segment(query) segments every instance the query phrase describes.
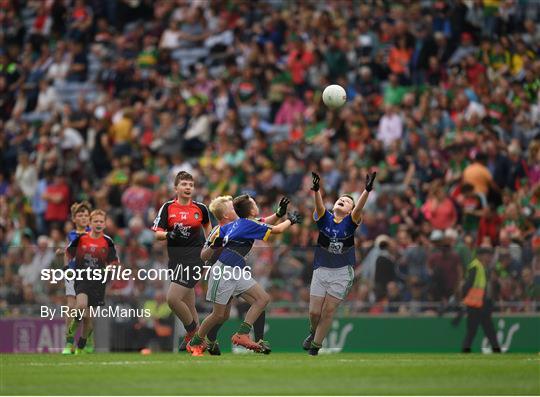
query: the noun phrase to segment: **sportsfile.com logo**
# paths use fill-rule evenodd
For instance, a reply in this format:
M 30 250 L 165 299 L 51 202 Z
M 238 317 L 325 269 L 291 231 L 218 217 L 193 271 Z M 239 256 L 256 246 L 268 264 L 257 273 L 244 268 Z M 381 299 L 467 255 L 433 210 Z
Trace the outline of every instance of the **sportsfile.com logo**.
M 41 269 L 41 280 L 56 284 L 62 281 L 88 281 L 99 282 L 104 284 L 111 280 L 120 281 L 139 280 L 143 281 L 170 280 L 208 280 L 209 278 L 227 281 L 232 280 L 247 280 L 251 279 L 251 267 L 247 266 L 242 268 L 238 267 L 222 266 L 186 266 L 179 264 L 173 269 L 139 269 L 134 273 L 132 269 L 115 265 L 110 265 L 105 268 L 93 268 L 89 267 L 81 269 Z

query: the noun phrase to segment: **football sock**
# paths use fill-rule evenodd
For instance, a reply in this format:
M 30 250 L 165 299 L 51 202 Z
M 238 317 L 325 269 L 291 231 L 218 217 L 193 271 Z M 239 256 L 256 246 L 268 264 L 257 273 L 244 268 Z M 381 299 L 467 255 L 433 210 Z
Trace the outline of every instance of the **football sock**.
M 243 321 L 238 330 L 238 334 L 249 334 L 252 328 L 252 325 L 245 322 L 244 323 Z
M 197 325 L 195 321 L 193 320 L 191 324 L 190 324 L 186 326 L 185 324 L 185 328 L 188 333 L 192 332 L 196 329 Z
M 310 348 L 313 349 L 320 349 L 322 346 L 322 344 L 317 343 L 314 341 L 312 341 L 311 344 Z
M 66 343 L 68 343 L 73 344 L 74 342 L 74 337 L 72 336 L 67 336 L 66 339 Z
M 79 326 L 80 322 L 80 320 L 76 318 L 74 318 L 71 322 L 67 330 L 67 337 L 69 337 L 73 338 Z
M 91 330 L 88 335 L 87 340 L 87 345 L 92 346 L 94 345 L 94 343 L 93 330 Z
M 259 316 L 255 322 L 254 321 L 253 327 L 255 339 L 256 341 L 263 340 L 264 338 L 265 317 L 265 311 L 263 311 Z
M 207 335 L 207 338 L 211 341 L 213 342 L 214 341 L 217 339 L 217 335 L 220 328 L 221 328 L 222 324 L 220 323 L 221 324 L 216 324 L 209 332 Z
M 86 345 L 87 340 L 88 339 L 80 337 L 82 338 L 79 338 L 78 343 L 78 348 L 83 350 Z

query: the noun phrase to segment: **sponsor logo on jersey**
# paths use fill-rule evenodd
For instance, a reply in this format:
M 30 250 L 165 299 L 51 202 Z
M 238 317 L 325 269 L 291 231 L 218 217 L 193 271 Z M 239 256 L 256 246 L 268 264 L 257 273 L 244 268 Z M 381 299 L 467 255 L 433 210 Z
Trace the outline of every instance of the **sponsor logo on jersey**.
M 180 237 L 188 238 L 190 236 L 191 226 L 185 226 L 181 223 L 178 223 L 174 224 L 179 226 Z

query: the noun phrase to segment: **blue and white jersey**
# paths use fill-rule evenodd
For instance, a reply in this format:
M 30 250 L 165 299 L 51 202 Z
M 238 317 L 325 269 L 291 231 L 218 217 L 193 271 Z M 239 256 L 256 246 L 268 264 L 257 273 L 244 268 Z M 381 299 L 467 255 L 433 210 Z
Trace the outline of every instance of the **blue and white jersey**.
M 260 240 L 266 241 L 271 233 L 272 226 L 252 219 L 240 218 L 219 228 L 218 233 L 214 238 L 218 236 L 224 239 L 223 244 L 223 249 L 219 257 L 219 261 L 224 264 L 230 266 L 243 268 L 246 264 L 245 258 L 249 253 L 255 241 Z
M 355 231 L 358 226 L 352 219 L 350 214 L 343 218 L 340 222 L 336 222 L 333 212 L 326 210 L 320 218 L 318 218 L 316 210 L 313 216 L 319 230 L 319 235 L 314 257 L 314 269 L 320 267 L 335 268 L 339 268 L 347 266 L 354 266 L 355 262 L 354 235 Z

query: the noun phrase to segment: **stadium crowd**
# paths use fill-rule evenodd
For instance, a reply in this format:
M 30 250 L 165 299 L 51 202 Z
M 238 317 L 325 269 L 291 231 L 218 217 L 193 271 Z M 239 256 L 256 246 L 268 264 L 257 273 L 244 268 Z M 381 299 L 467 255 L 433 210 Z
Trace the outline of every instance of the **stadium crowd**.
M 123 265 L 134 268 L 166 268 L 166 253 L 149 228 L 161 204 L 172 197 L 172 182 L 177 172 L 184 169 L 196 176 L 196 199 L 207 204 L 216 195 L 250 193 L 268 215 L 285 194 L 307 219 L 297 231 L 256 247 L 250 259 L 256 278 L 270 290 L 273 313 L 306 312 L 316 231 L 312 218 L 313 202 L 310 192 L 311 170 L 320 172 L 328 207 L 340 193 L 352 193 L 357 199 L 369 171 L 378 171 L 377 182 L 358 229 L 356 279 L 345 310 L 370 313 L 430 313 L 459 300 L 461 277 L 477 246 L 494 247 L 495 254 L 490 265 L 490 291 L 500 311 L 539 311 L 540 273 L 540 2 L 515 0 L 427 1 L 323 1 L 49 0 L 0 0 L 0 313 L 16 314 L 20 305 L 63 301 L 63 286 L 39 281 L 40 269 L 62 266 L 61 248 L 72 225 L 68 207 L 75 201 L 87 200 L 108 212 L 107 233 L 115 240 Z M 110 284 L 109 297 L 145 302 L 163 294 L 164 281 L 135 281 Z M 328 110 L 321 102 L 321 89 L 334 82 L 346 88 L 349 103 L 337 111 Z M 204 309 L 204 283 L 199 283 L 196 294 Z

